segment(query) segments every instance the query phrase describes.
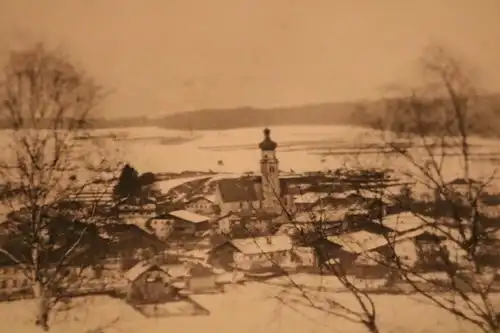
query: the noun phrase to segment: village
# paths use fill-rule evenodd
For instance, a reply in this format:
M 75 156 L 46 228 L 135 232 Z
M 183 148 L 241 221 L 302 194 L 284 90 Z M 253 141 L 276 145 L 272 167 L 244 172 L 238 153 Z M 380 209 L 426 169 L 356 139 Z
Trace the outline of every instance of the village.
M 111 190 L 102 195 L 89 190 L 74 198 L 81 210 L 99 200 L 100 222 L 86 222 L 95 224 L 98 235 L 96 242 L 90 245 L 91 259 L 77 275 L 70 266 L 65 292 L 72 295 L 91 293 L 107 293 L 123 299 L 148 317 L 175 314 L 181 310 L 158 309 L 158 304 L 183 304 L 189 314 L 208 314 L 211 309 L 204 309 L 189 298 L 194 294 L 221 293 L 232 285 L 243 285 L 248 281 L 259 281 L 299 272 L 307 274 L 335 274 L 324 270 L 328 264 L 341 264 L 347 273 L 363 279 L 386 278 L 391 271 L 378 260 L 368 261 L 369 254 L 387 254 L 390 238 L 405 254 L 405 258 L 412 266 L 427 270 L 436 269 L 434 246 L 440 237 L 425 229 L 423 221 L 433 220 L 433 205 L 424 206 L 426 201 L 435 202 L 432 198 L 414 198 L 411 192 L 412 184 L 391 176 L 390 170 L 341 170 L 303 174 L 286 173 L 279 169 L 279 160 L 276 152 L 278 144 L 271 139 L 271 131 L 265 128 L 263 140 L 258 146 L 261 152 L 260 174 L 246 174 L 204 173 L 186 176 L 150 175 L 148 193 L 156 193 L 139 199 L 126 192 L 118 202 Z M 22 267 L 2 256 L 0 280 L 0 298 L 7 300 L 29 297 L 31 290 L 28 277 L 23 274 Z M 0 227 L 4 248 L 15 248 L 15 237 L 10 237 L 13 222 L 8 219 Z M 458 191 L 466 183 L 457 179 L 448 184 Z M 421 205 L 421 216 L 413 210 L 417 202 Z

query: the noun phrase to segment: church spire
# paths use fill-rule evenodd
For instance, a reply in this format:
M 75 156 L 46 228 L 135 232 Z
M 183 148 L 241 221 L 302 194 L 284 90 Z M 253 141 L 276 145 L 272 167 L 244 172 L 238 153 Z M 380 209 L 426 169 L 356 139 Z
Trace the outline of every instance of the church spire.
M 274 151 L 277 147 L 277 143 L 271 140 L 270 135 L 271 132 L 269 128 L 265 128 L 263 132 L 264 134 L 264 140 L 259 144 L 259 148 L 264 151 Z

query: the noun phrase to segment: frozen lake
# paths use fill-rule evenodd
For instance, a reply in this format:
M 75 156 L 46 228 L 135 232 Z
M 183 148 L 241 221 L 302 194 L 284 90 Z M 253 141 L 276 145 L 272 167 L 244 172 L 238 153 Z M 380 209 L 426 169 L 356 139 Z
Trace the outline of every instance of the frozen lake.
M 121 159 L 130 163 L 141 172 L 179 172 L 185 170 L 232 172 L 258 171 L 260 155 L 258 144 L 263 139 L 262 128 L 246 128 L 222 131 L 181 131 L 156 128 L 129 128 L 127 129 L 108 129 L 95 131 L 96 135 L 108 135 L 112 133 L 118 138 L 112 141 Z M 353 165 L 367 167 L 390 167 L 396 169 L 407 169 L 409 164 L 400 157 L 390 158 L 382 158 L 373 151 L 382 145 L 380 135 L 374 131 L 357 127 L 343 126 L 284 126 L 271 128 L 271 138 L 279 144 L 277 152 L 280 163 L 280 169 L 286 172 L 292 170 L 297 172 L 334 169 L 347 165 Z M 500 150 L 500 144 L 497 140 L 475 139 L 473 153 L 483 155 L 481 159 L 477 158 L 471 168 L 472 176 L 480 178 L 485 175 L 491 175 L 498 163 L 489 157 L 498 158 Z M 447 178 L 463 177 L 460 157 L 447 156 L 443 166 Z M 223 165 L 219 165 L 219 161 L 223 161 Z

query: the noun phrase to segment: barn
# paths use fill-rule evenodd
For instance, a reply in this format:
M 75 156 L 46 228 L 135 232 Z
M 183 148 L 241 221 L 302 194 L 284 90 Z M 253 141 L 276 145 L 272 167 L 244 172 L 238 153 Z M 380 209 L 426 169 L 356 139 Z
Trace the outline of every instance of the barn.
M 156 304 L 179 299 L 179 290 L 172 285 L 170 275 L 157 265 L 143 261 L 138 263 L 128 271 L 126 272 L 125 277 L 129 283 L 127 293 L 127 302 L 138 305 L 143 304 Z

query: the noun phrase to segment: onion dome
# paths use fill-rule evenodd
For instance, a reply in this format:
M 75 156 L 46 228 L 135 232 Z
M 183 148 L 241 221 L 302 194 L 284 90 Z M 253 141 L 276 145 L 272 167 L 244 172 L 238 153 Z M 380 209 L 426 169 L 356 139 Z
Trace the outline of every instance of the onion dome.
M 274 151 L 277 147 L 277 143 L 271 140 L 270 136 L 270 132 L 272 132 L 267 128 L 265 128 L 263 132 L 264 134 L 264 140 L 259 144 L 259 148 L 264 151 Z

